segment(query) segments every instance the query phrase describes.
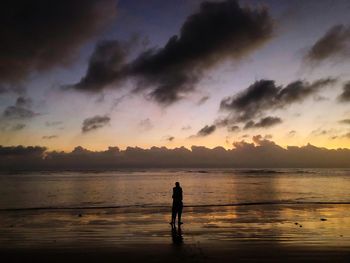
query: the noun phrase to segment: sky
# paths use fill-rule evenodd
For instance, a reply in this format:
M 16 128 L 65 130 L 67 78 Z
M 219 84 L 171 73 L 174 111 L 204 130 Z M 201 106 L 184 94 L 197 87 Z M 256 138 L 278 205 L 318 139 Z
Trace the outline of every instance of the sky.
M 0 21 L 1 42 L 0 47 L 0 146 L 40 146 L 51 151 L 71 151 L 78 146 L 94 151 L 106 150 L 109 146 L 150 148 L 154 146 L 171 148 L 201 145 L 210 148 L 220 146 L 230 150 L 243 141 L 257 145 L 264 139 L 282 147 L 313 145 L 330 149 L 350 148 L 350 2 L 345 0 L 291 1 L 182 1 L 151 0 L 147 1 L 120 0 L 30 1 L 19 0 L 2 2 Z

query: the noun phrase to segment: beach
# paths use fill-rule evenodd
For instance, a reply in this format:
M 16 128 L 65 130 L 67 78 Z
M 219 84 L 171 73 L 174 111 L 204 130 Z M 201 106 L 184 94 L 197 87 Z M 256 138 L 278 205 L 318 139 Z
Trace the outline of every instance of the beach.
M 11 262 L 94 262 L 137 262 L 145 260 L 149 262 L 233 262 L 314 262 L 348 262 L 350 255 L 349 249 L 350 245 L 350 204 L 315 204 L 253 205 L 206 207 L 185 207 L 184 212 L 183 225 L 180 233 L 177 227 L 176 232 L 171 230 L 169 209 L 164 207 L 144 208 L 116 208 L 47 210 L 1 211 L 2 234 L 0 238 L 1 254 Z

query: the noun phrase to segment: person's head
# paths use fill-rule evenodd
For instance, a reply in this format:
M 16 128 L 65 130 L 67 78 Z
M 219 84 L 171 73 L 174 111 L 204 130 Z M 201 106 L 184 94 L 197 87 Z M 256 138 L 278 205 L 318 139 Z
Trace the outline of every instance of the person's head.
M 179 181 L 178 183 L 177 181 L 175 184 L 176 187 L 179 187 L 180 185 Z

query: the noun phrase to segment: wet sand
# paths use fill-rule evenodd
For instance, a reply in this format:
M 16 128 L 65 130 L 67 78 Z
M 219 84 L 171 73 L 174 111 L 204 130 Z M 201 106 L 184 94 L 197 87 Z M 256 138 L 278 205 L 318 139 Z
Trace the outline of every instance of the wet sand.
M 196 207 L 185 207 L 181 233 L 172 231 L 169 223 L 170 215 L 168 207 L 134 208 L 68 209 L 0 211 L 0 221 L 1 233 L 0 237 L 1 257 L 8 262 L 169 262 L 322 262 L 350 262 L 350 205 L 342 204 L 281 204 L 277 205 L 265 204 L 267 205 Z

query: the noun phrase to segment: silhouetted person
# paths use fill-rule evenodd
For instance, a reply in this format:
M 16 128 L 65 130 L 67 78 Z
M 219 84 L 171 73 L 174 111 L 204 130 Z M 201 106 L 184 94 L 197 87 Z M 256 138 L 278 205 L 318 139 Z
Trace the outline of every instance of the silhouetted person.
M 182 199 L 183 199 L 182 189 L 179 182 L 177 182 L 176 181 L 175 186 L 173 189 L 173 193 L 172 197 L 173 201 L 172 208 L 172 220 L 170 224 L 175 225 L 176 217 L 177 215 L 178 217 L 178 223 L 179 227 L 182 223 L 181 220 L 183 205 Z

